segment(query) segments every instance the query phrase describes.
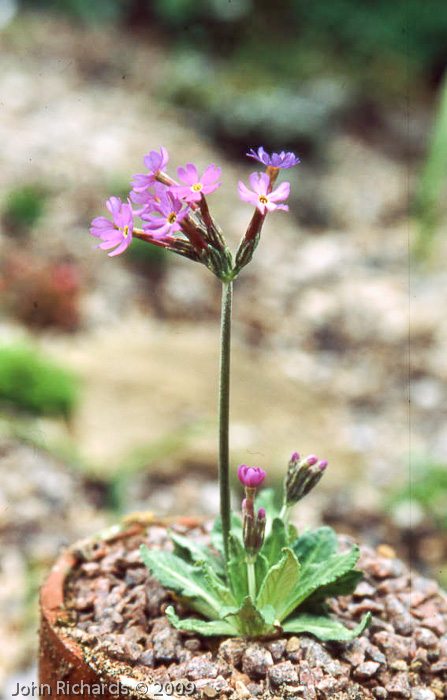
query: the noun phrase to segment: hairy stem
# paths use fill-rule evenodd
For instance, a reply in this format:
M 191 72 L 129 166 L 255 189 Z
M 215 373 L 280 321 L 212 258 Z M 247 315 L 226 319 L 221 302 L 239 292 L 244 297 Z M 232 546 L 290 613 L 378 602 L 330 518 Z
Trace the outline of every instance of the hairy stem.
M 230 365 L 231 331 L 232 295 L 233 281 L 223 282 L 222 297 L 221 332 L 220 361 L 219 390 L 219 475 L 220 497 L 220 508 L 223 539 L 226 559 L 228 562 L 228 543 L 230 528 L 230 494 L 229 471 L 229 409 L 230 387 Z

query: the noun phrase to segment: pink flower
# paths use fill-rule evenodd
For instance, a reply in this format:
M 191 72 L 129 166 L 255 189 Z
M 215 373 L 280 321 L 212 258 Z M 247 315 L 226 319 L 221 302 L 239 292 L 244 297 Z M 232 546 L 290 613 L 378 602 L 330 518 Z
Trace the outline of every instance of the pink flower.
M 105 204 L 112 216 L 112 223 L 107 217 L 96 217 L 92 222 L 90 233 L 94 236 L 101 239 L 103 242 L 94 247 L 104 250 L 116 249 L 107 254 L 111 257 L 123 253 L 131 243 L 134 223 L 134 215 L 132 209 L 130 200 L 126 203 L 122 203 L 120 198 L 111 197 Z
M 182 210 L 184 203 L 179 199 L 168 189 L 157 189 L 156 193 L 157 197 L 152 200 L 149 210 L 141 215 L 142 219 L 148 223 L 143 224 L 143 230 L 151 233 L 153 237 L 158 239 L 162 238 L 168 234 L 172 234 L 181 230 L 181 222 L 189 212 L 189 207 L 187 206 Z
M 239 480 L 243 485 L 249 488 L 255 488 L 261 484 L 264 481 L 266 474 L 265 470 L 259 467 L 249 467 L 244 464 L 238 468 L 237 472 Z
M 151 151 L 149 154 L 144 156 L 143 162 L 150 173 L 144 174 L 135 174 L 132 181 L 133 189 L 136 193 L 140 193 L 153 185 L 156 180 L 157 175 L 161 172 L 165 171 L 167 165 L 169 161 L 169 155 L 167 151 L 164 147 L 160 147 L 160 154 L 156 151 Z
M 266 173 L 259 173 L 255 172 L 250 175 L 249 180 L 253 192 L 248 189 L 242 182 L 238 182 L 238 189 L 240 198 L 244 201 L 249 202 L 258 208 L 263 216 L 268 211 L 272 211 L 276 209 L 282 209 L 288 212 L 288 206 L 283 204 L 277 204 L 278 201 L 284 201 L 289 196 L 290 190 L 290 183 L 284 182 L 271 192 L 269 192 L 270 178 Z
M 187 202 L 198 202 L 203 195 L 211 193 L 217 189 L 222 184 L 215 181 L 220 178 L 221 169 L 213 165 L 208 166 L 201 178 L 199 178 L 197 168 L 193 164 L 189 163 L 185 168 L 178 168 L 178 177 L 187 186 L 174 186 L 170 189 L 180 198 Z

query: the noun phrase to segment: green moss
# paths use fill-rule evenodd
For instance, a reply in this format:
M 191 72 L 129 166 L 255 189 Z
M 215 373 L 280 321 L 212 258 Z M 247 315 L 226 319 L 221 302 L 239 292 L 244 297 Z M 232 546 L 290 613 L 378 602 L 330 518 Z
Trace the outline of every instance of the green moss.
M 41 415 L 58 416 L 68 419 L 73 413 L 78 397 L 78 381 L 72 373 L 47 359 L 34 349 L 21 344 L 15 344 L 0 347 L 0 404 L 11 410 L 28 413 L 37 416 Z
M 46 199 L 46 195 L 41 186 L 34 184 L 27 184 L 10 192 L 6 197 L 3 209 L 3 218 L 5 226 L 5 232 L 8 234 L 23 235 L 29 232 L 38 221 L 42 215 Z

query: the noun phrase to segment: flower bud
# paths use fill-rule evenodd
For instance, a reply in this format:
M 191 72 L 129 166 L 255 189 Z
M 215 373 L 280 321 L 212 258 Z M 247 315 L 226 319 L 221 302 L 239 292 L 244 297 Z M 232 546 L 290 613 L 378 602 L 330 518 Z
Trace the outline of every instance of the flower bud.
M 291 459 L 286 476 L 285 483 L 285 502 L 288 507 L 296 503 L 309 493 L 317 484 L 321 478 L 328 464 L 327 460 L 318 461 L 317 455 L 310 455 L 299 462 Z
M 263 544 L 264 538 L 266 519 L 266 514 L 265 509 L 261 508 L 258 511 L 257 517 L 247 512 L 244 513 L 243 528 L 243 540 L 246 551 L 249 556 L 254 556 L 259 552 Z
M 248 467 L 245 465 L 241 465 L 238 469 L 237 473 L 240 481 L 245 487 L 250 488 L 256 488 L 264 481 L 266 474 L 265 470 L 259 467 Z

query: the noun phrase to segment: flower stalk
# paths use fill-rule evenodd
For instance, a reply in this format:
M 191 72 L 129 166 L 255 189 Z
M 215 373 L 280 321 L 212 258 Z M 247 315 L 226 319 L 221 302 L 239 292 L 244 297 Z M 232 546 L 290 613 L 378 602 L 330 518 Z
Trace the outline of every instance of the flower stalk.
M 230 507 L 229 453 L 229 417 L 230 395 L 230 367 L 231 345 L 231 328 L 233 281 L 224 281 L 222 288 L 221 331 L 220 358 L 219 389 L 219 456 L 218 461 L 220 492 L 220 509 L 225 556 L 228 562 L 228 542 L 231 522 Z

